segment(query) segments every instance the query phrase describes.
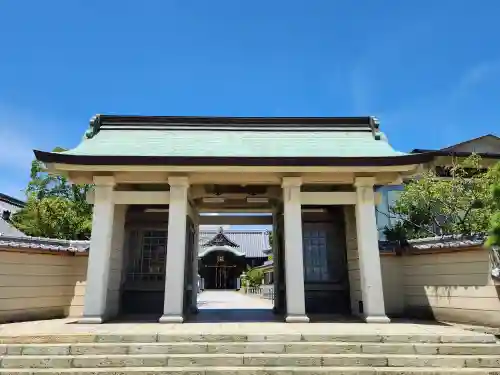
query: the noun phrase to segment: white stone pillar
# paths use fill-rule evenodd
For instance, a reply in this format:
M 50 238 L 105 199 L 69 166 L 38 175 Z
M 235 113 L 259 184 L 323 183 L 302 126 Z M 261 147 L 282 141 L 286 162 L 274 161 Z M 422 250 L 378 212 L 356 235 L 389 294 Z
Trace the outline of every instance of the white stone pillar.
M 360 273 L 363 307 L 364 320 L 369 323 L 386 323 L 391 322 L 386 315 L 384 302 L 382 278 L 375 210 L 375 198 L 374 187 L 375 179 L 372 177 L 359 177 L 355 179 L 356 193 L 356 225 Z
M 186 249 L 186 225 L 189 183 L 187 177 L 169 177 L 168 181 L 170 188 L 169 217 L 166 262 L 165 288 L 164 307 L 163 316 L 159 319 L 160 323 L 182 323 L 184 319 L 183 315 L 184 297 L 184 293 Z
M 305 312 L 304 272 L 303 261 L 303 248 L 302 227 L 301 204 L 300 198 L 301 190 L 301 178 L 295 177 L 285 177 L 282 182 L 283 192 L 284 213 L 285 251 L 284 255 L 285 263 L 286 303 L 287 314 L 286 317 L 286 322 L 310 322 Z
M 114 177 L 110 176 L 96 176 L 94 179 L 94 199 L 92 229 L 89 256 L 87 268 L 86 290 L 84 301 L 83 317 L 79 321 L 82 323 L 101 323 L 106 320 L 106 309 L 111 258 L 112 240 L 114 217 L 113 189 L 115 184 Z

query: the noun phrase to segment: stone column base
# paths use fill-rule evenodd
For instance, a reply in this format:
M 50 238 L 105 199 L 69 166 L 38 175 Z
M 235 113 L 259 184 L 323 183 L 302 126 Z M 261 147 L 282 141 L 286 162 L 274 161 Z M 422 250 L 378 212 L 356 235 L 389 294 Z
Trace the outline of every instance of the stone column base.
M 386 316 L 365 316 L 364 319 L 366 323 L 389 323 L 392 321 Z
M 164 315 L 159 319 L 159 323 L 179 324 L 184 322 L 184 317 L 180 315 Z
M 104 319 L 102 317 L 98 316 L 84 316 L 78 319 L 78 321 L 79 324 L 100 324 L 104 323 Z
M 199 312 L 199 310 L 197 306 L 191 306 L 190 309 L 190 313 L 194 314 L 198 314 Z
M 309 323 L 310 321 L 309 317 L 306 315 L 287 315 L 285 319 L 285 322 L 288 323 Z

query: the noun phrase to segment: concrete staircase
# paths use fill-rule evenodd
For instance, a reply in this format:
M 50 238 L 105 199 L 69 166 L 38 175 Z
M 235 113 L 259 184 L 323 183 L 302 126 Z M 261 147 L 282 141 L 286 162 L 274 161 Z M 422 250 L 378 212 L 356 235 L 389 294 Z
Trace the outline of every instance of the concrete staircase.
M 500 374 L 500 347 L 494 336 L 479 334 L 455 335 L 354 334 L 313 334 L 296 333 L 260 335 L 177 334 L 84 334 L 0 337 L 0 374 L 73 374 L 104 374 L 108 375 L 157 374 L 209 375 L 224 374 L 228 375 L 301 374 L 307 375 L 324 374 Z

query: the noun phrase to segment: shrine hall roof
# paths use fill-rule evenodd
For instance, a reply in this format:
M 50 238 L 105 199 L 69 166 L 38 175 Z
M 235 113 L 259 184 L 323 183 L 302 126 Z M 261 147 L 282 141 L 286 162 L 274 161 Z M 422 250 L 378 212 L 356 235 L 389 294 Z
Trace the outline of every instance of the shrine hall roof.
M 246 258 L 263 258 L 268 256 L 263 252 L 269 248 L 269 233 L 264 230 L 220 230 L 200 230 L 199 253 L 201 253 L 209 246 L 217 245 L 235 247 L 240 252 L 244 253 Z
M 432 153 L 420 154 L 408 154 L 396 151 L 390 146 L 384 134 L 380 131 L 377 118 L 371 117 L 313 117 L 307 118 L 277 117 L 174 117 L 97 115 L 91 120 L 90 127 L 81 143 L 73 149 L 61 152 L 34 151 L 38 160 L 48 163 L 95 165 L 244 165 L 335 166 L 364 165 L 368 166 L 416 164 L 429 161 L 433 158 Z

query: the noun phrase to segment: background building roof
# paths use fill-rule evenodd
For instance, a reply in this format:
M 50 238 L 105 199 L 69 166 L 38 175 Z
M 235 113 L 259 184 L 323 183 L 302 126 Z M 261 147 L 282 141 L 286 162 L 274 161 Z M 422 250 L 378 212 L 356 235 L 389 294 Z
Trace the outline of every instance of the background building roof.
M 461 142 L 438 150 L 420 149 L 416 149 L 412 150 L 412 153 L 432 153 L 437 156 L 444 156 L 451 155 L 461 157 L 466 157 L 474 153 L 485 158 L 500 159 L 500 137 L 493 134 L 486 134 L 486 135 Z
M 24 207 L 26 203 L 23 201 L 13 197 L 6 194 L 0 193 L 0 207 L 3 207 L 5 204 L 14 207 L 20 208 Z
M 26 235 L 13 226 L 9 220 L 10 215 L 16 212 L 25 205 L 25 202 L 5 194 L 0 193 L 0 235 L 11 236 L 23 237 Z
M 267 255 L 263 252 L 269 248 L 269 235 L 267 231 L 263 230 L 223 230 L 223 234 L 232 242 L 238 245 L 237 250 L 244 253 L 246 258 L 255 257 L 267 257 Z M 200 230 L 199 249 L 199 253 L 202 253 L 204 249 L 203 245 L 210 241 L 220 233 L 220 230 Z

